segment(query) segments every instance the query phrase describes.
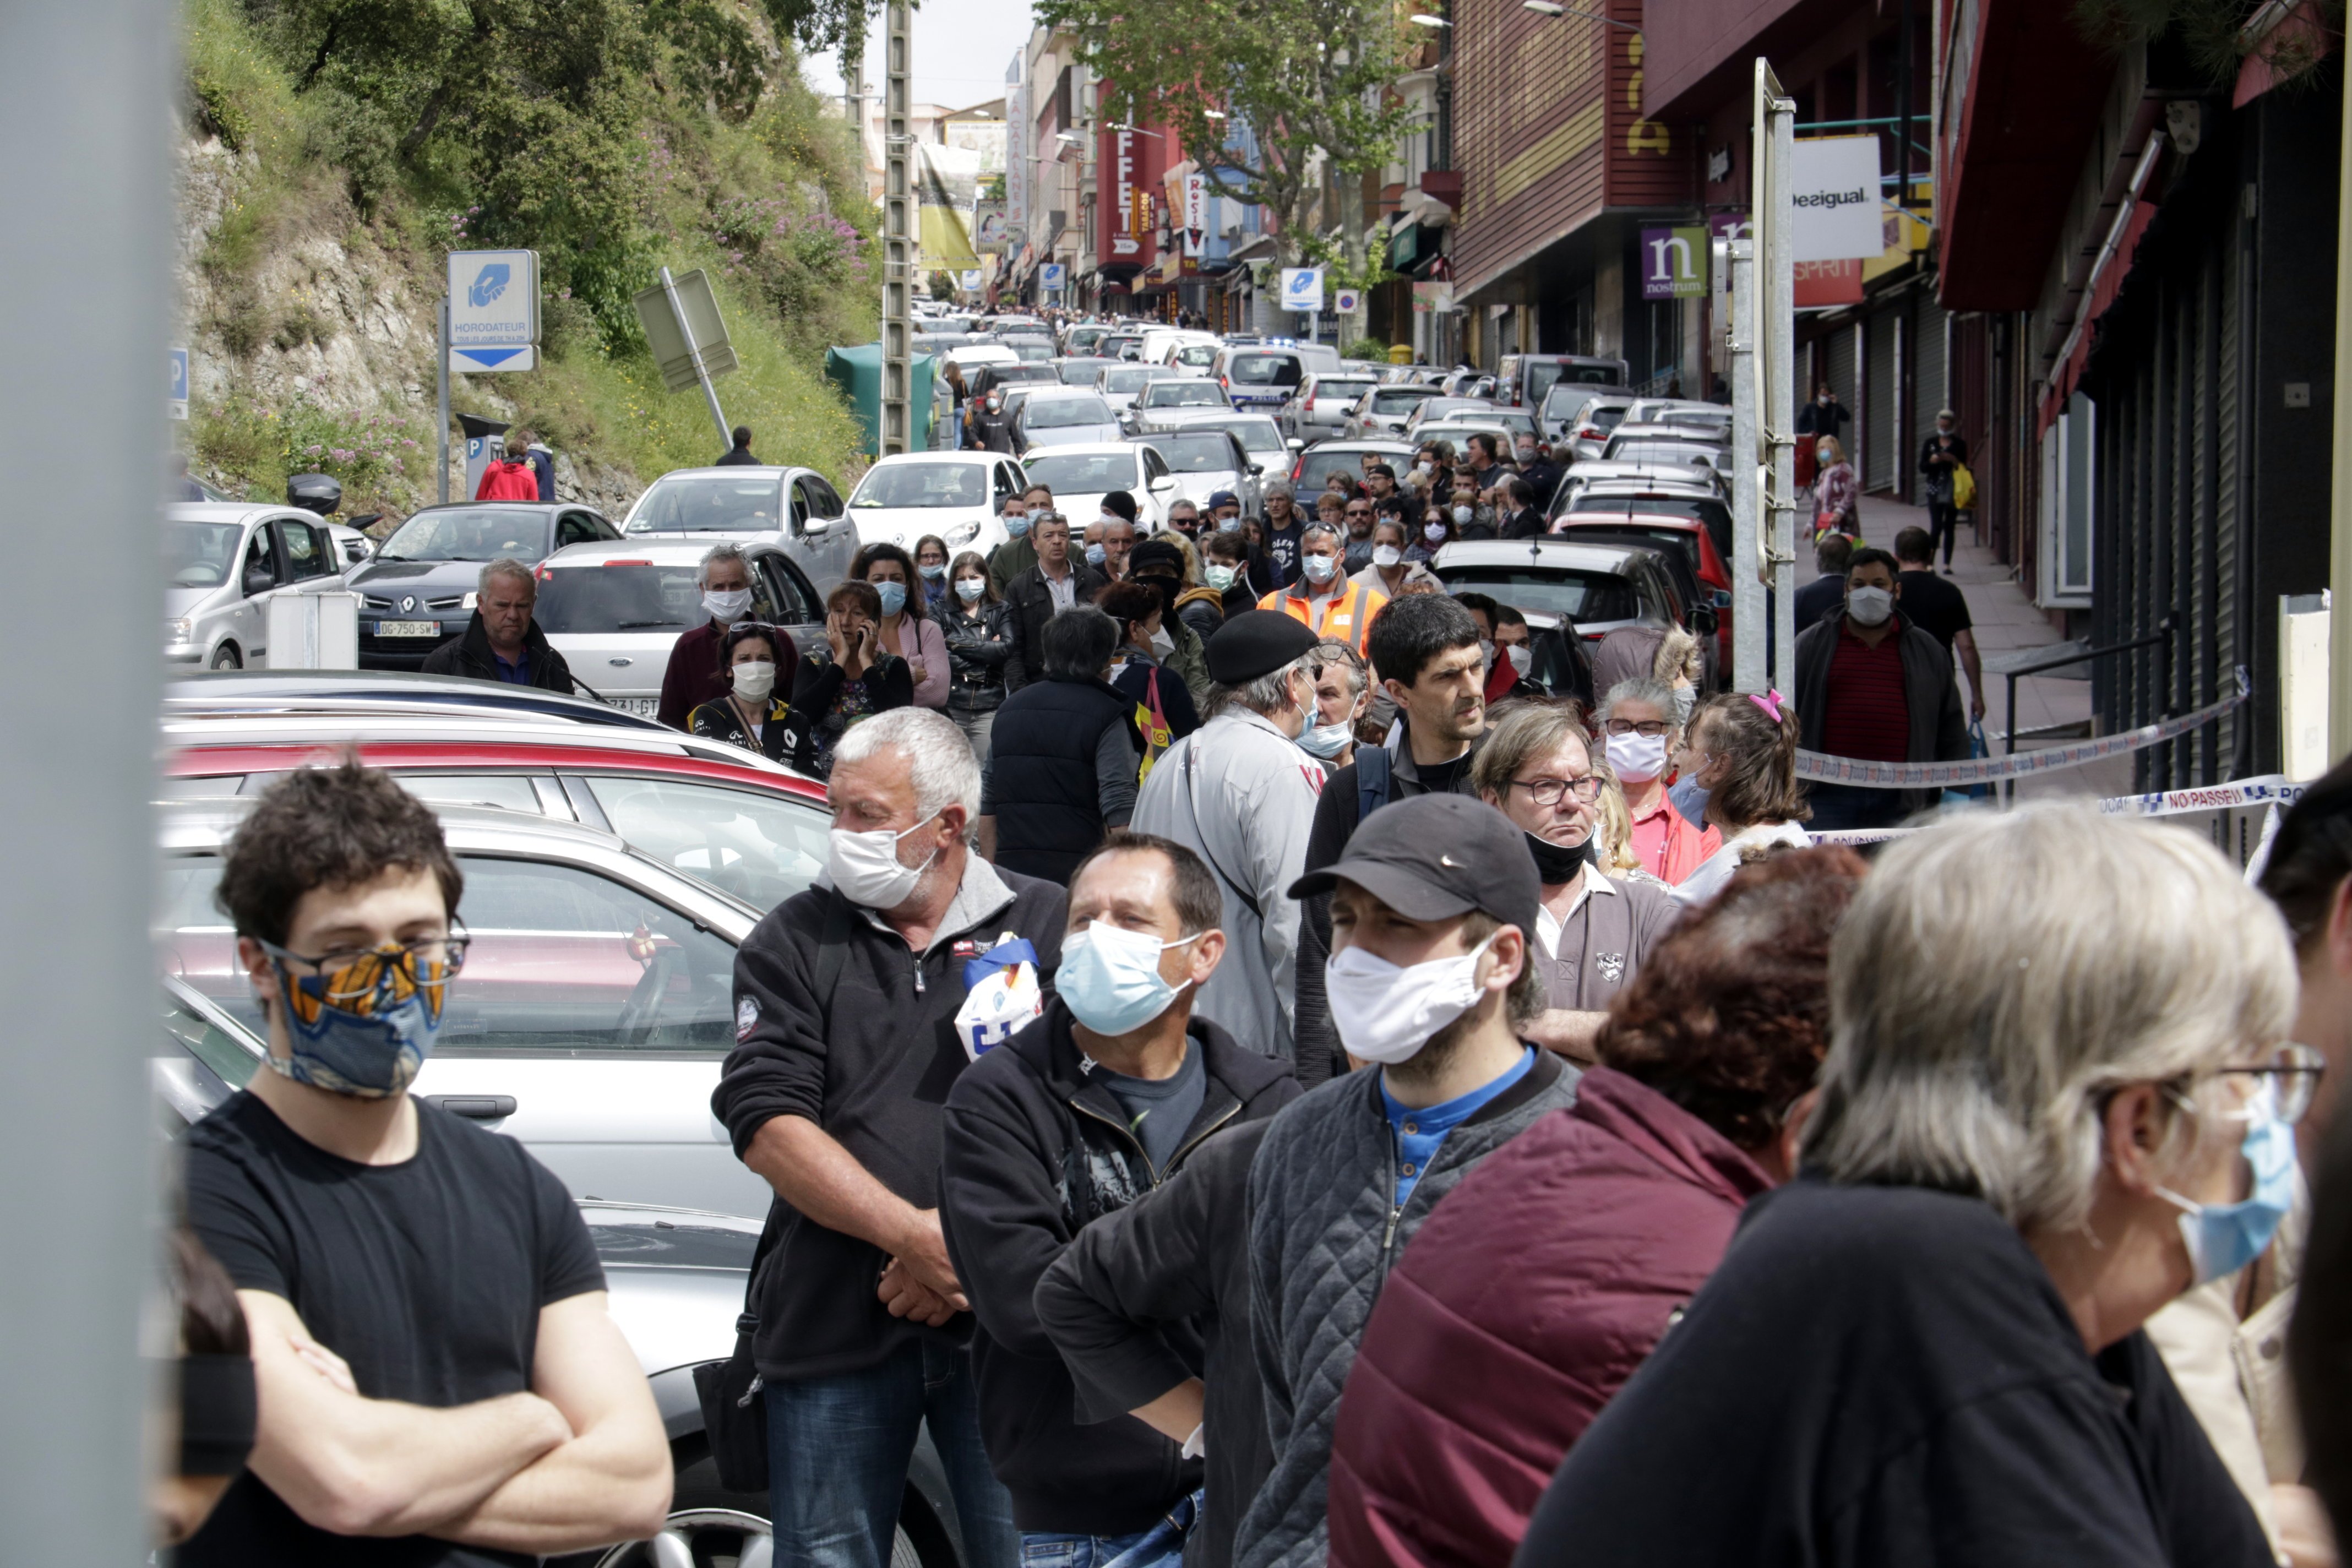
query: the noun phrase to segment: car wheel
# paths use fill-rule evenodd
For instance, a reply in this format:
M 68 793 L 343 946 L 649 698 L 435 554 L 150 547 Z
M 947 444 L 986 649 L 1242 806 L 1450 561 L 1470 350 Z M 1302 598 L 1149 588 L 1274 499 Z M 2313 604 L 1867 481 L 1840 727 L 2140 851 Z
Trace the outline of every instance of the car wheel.
M 770 1522 L 751 1512 L 718 1508 L 681 1509 L 669 1515 L 661 1532 L 650 1540 L 615 1545 L 593 1559 L 595 1568 L 772 1568 L 773 1548 Z M 895 1528 L 889 1568 L 925 1568 L 924 1558 L 902 1524 Z
M 215 654 L 209 668 L 215 670 L 237 669 L 243 668 L 238 651 L 232 646 L 225 645 Z

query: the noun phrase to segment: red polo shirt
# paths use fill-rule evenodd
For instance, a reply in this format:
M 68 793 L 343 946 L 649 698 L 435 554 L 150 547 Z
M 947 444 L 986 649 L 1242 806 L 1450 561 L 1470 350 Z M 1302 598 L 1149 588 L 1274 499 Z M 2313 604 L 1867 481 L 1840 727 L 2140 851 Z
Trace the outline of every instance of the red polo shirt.
M 1721 847 L 1720 830 L 1711 826 L 1700 829 L 1680 815 L 1662 791 L 1654 811 L 1633 818 L 1631 846 L 1644 869 L 1670 884 L 1677 884 Z
M 1908 761 L 1909 724 L 1901 657 L 1901 632 L 1893 626 L 1874 648 L 1853 635 L 1849 623 L 1842 618 L 1826 685 L 1822 735 L 1823 752 L 1832 756 L 1896 763 Z

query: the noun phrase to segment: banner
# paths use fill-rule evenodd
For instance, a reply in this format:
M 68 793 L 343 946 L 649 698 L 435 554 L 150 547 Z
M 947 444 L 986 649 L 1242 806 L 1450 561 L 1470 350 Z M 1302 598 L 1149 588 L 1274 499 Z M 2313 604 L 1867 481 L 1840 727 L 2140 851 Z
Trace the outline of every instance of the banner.
M 1643 226 L 1638 235 L 1643 298 L 1647 300 L 1703 297 L 1706 292 L 1710 257 L 1710 234 L 1705 226 Z
M 919 266 L 923 272 L 941 270 L 958 272 L 979 266 L 966 219 L 976 197 L 980 159 L 977 152 L 919 141 L 913 146 L 912 170 L 919 206 Z
M 1794 262 L 1877 258 L 1887 245 L 1881 218 L 1882 200 L 1879 140 L 1875 135 L 1806 138 L 1793 142 L 1790 171 Z

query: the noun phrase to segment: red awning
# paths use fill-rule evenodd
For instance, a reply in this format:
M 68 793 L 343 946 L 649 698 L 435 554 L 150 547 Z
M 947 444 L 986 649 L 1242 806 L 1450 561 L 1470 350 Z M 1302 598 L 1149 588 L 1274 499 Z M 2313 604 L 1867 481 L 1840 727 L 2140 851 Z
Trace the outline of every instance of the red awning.
M 2242 64 L 2233 92 L 2232 109 L 2239 109 L 2283 81 L 2293 78 L 2336 49 L 2343 40 L 2339 30 L 2329 26 L 2319 16 L 2313 0 L 2272 0 L 2272 5 L 2284 8 L 2274 13 L 2267 6 L 2249 26 L 2260 26 L 2271 14 L 2278 16 L 2263 32 Z
M 2072 350 L 2064 362 L 2053 368 L 2053 378 L 2039 410 L 2037 435 L 2048 429 L 2078 384 L 2088 359 L 2095 323 L 2110 307 L 2131 271 L 2137 244 L 2160 207 L 2155 201 L 2135 200 L 2113 255 L 2090 281 L 2090 289 L 2082 307 L 2083 330 L 2074 335 Z

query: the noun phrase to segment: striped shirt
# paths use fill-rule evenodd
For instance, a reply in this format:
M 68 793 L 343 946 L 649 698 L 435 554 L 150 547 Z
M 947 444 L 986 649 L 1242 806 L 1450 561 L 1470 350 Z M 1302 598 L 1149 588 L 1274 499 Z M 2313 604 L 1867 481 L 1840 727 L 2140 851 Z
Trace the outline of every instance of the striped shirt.
M 1827 680 L 1822 733 L 1823 752 L 1833 756 L 1896 763 L 1908 761 L 1910 730 L 1901 653 L 1902 631 L 1894 626 L 1874 648 L 1853 635 L 1850 623 L 1841 620 Z

